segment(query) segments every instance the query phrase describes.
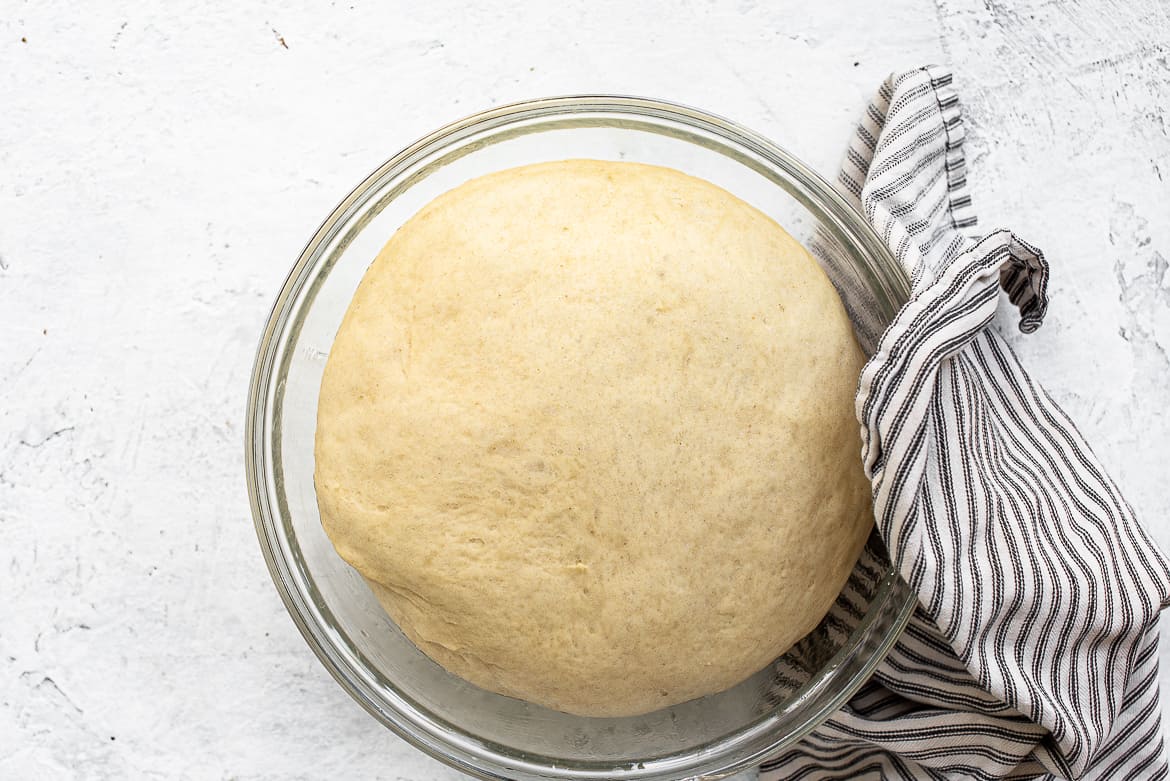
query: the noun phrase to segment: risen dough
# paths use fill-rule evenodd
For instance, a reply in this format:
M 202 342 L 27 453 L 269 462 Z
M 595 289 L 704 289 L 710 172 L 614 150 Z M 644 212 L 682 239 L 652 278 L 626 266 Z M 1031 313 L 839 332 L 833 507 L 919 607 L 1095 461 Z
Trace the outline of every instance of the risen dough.
M 572 713 L 602 716 L 637 714 L 728 688 L 760 669 L 816 626 L 847 579 L 872 522 L 868 485 L 862 473 L 852 399 L 863 359 L 836 293 L 809 253 L 768 217 L 714 185 L 669 169 L 636 164 L 576 160 L 513 169 L 471 181 L 434 200 L 396 233 L 366 273 L 338 332 L 322 381 L 316 442 L 316 487 L 323 525 L 339 553 L 367 579 L 390 616 L 419 647 L 444 667 L 481 687 Z

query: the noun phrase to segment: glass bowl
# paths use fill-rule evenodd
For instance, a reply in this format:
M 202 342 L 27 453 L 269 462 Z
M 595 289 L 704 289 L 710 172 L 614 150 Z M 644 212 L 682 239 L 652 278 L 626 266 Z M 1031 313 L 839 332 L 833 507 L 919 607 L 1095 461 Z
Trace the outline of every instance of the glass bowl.
M 569 158 L 628 160 L 671 167 L 711 181 L 768 214 L 816 251 L 852 312 L 860 305 L 886 324 L 906 299 L 909 281 L 875 233 L 829 185 L 791 155 L 759 135 L 706 112 L 660 101 L 613 96 L 572 96 L 529 101 L 486 111 L 453 123 L 410 145 L 374 172 L 334 209 L 299 256 L 278 296 L 262 337 L 251 381 L 246 430 L 246 475 L 257 533 L 275 585 L 306 641 L 340 684 L 378 720 L 423 751 L 471 775 L 487 779 L 640 779 L 721 778 L 766 760 L 822 722 L 862 684 L 901 633 L 916 599 L 895 573 L 879 538 L 874 533 L 842 596 L 815 631 L 773 664 L 730 690 L 635 718 L 587 718 L 568 715 L 484 691 L 446 672 L 412 645 L 383 611 L 360 576 L 335 553 L 320 524 L 313 484 L 313 446 L 319 384 L 336 329 L 365 270 L 394 231 L 431 199 L 469 179 L 508 167 Z M 875 334 L 858 333 L 864 346 Z

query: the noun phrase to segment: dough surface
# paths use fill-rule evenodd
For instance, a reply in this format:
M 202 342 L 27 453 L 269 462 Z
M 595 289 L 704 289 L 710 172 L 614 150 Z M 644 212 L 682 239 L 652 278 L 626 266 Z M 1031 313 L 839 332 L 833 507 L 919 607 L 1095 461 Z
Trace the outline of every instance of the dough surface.
M 716 186 L 673 170 L 631 163 L 572 160 L 511 169 L 468 182 L 427 205 L 394 235 L 365 274 L 340 327 L 325 369 L 319 400 L 315 482 L 323 526 L 341 556 L 364 576 L 389 614 L 417 646 L 448 670 L 484 688 L 577 715 L 635 715 L 729 688 L 765 666 L 815 627 L 846 582 L 872 524 L 869 485 L 862 472 L 853 398 L 863 358 L 836 292 L 811 256 L 770 218 Z

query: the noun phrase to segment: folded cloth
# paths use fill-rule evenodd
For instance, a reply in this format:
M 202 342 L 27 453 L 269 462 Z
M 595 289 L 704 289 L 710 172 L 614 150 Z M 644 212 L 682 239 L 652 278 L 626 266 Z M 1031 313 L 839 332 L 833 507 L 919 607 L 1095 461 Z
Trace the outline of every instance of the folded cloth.
M 959 103 L 947 71 L 930 67 L 890 76 L 864 114 L 839 177 L 840 186 L 880 235 L 913 279 L 911 299 L 871 347 L 856 399 L 865 469 L 872 482 L 876 523 L 900 572 L 920 599 L 905 636 L 849 704 L 794 747 L 761 767 L 761 779 L 780 781 L 838 779 L 1158 779 L 1167 775 L 1158 701 L 1157 615 L 1170 601 L 1170 567 L 1071 421 L 1024 369 L 993 323 L 1002 289 L 1019 313 L 1018 328 L 1029 334 L 1045 317 L 1048 267 L 1040 252 L 1003 229 L 976 241 L 964 233 L 975 224 L 966 190 Z M 879 333 L 866 310 L 841 291 L 862 335 Z

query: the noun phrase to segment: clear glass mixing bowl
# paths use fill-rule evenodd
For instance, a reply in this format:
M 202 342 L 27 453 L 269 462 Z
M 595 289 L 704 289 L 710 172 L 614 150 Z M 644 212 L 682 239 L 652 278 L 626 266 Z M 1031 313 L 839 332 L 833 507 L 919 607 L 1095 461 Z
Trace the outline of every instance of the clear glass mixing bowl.
M 252 377 L 246 427 L 246 475 L 257 532 L 274 583 L 307 642 L 339 683 L 372 715 L 418 748 L 465 772 L 486 779 L 640 779 L 721 778 L 767 759 L 808 732 L 846 701 L 871 672 L 902 631 L 916 600 L 892 569 L 881 541 L 872 535 L 847 592 L 810 636 L 767 668 L 728 691 L 635 718 L 578 718 L 487 692 L 446 673 L 413 646 L 385 614 L 360 576 L 338 557 L 320 526 L 313 484 L 313 446 L 318 390 L 326 358 L 347 305 L 369 263 L 399 226 L 431 199 L 473 177 L 519 165 L 569 158 L 626 160 L 667 166 L 709 180 L 762 210 L 816 249 L 840 288 L 861 291 L 862 305 L 888 321 L 905 300 L 909 282 L 878 237 L 833 189 L 794 157 L 756 133 L 699 110 L 659 101 L 612 96 L 574 96 L 531 101 L 489 110 L 443 127 L 400 152 L 362 182 L 327 218 L 300 255 L 279 294 L 262 337 Z

